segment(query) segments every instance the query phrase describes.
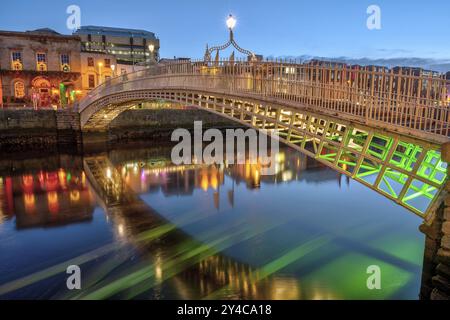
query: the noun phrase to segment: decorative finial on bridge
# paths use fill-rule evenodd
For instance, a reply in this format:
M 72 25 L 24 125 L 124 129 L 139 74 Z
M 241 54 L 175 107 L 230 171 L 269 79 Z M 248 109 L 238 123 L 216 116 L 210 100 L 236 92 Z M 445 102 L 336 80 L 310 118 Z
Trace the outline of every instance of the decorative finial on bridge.
M 219 55 L 219 51 L 221 51 L 227 48 L 232 45 L 232 46 L 240 52 L 246 55 L 250 58 L 251 61 L 256 61 L 256 55 L 252 52 L 248 50 L 242 48 L 235 42 L 234 37 L 233 29 L 234 29 L 237 23 L 237 21 L 235 17 L 231 14 L 230 14 L 226 20 L 226 24 L 230 32 L 229 36 L 229 40 L 226 44 L 219 46 L 215 46 L 208 49 L 208 45 L 206 51 L 204 60 L 207 62 L 211 61 L 211 55 L 213 51 L 217 51 L 216 57 L 220 56 Z M 234 52 L 233 55 L 234 57 Z
M 206 44 L 206 50 L 204 56 L 204 60 L 205 62 L 209 62 L 211 59 L 211 55 L 209 49 L 208 44 Z

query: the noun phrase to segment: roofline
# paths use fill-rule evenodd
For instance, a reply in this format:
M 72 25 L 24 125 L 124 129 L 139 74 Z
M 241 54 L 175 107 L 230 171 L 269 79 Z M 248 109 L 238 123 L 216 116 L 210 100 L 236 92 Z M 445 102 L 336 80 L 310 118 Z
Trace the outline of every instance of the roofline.
M 85 25 L 87 26 L 82 26 L 75 31 L 74 34 L 81 32 L 80 34 L 84 34 L 83 31 L 89 31 L 89 29 L 93 31 L 104 32 L 114 32 L 127 34 L 131 34 L 136 33 L 137 36 L 143 36 L 147 35 L 152 36 L 157 40 L 156 33 L 154 32 L 141 29 L 122 28 L 116 27 L 97 26 L 93 25 Z M 85 33 L 88 34 L 90 33 Z
M 78 35 L 72 34 L 74 35 L 56 34 L 34 33 L 34 31 L 16 31 L 0 30 L 0 36 L 16 36 L 20 37 L 45 38 L 50 38 L 62 40 L 72 40 L 81 41 L 81 39 Z

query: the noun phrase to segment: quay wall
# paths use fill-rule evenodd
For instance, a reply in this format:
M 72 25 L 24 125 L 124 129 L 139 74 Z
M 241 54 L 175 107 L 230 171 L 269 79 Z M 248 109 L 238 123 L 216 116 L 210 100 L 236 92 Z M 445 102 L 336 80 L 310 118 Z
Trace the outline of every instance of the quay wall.
M 81 146 L 82 140 L 80 126 L 80 119 L 78 113 L 62 110 L 58 111 L 48 110 L 14 110 L 0 110 L 0 148 L 1 152 L 14 151 L 47 150 L 53 150 L 59 148 L 68 147 L 75 148 Z
M 36 150 L 57 151 L 71 149 L 82 151 L 84 146 L 96 148 L 98 144 L 134 141 L 146 139 L 146 140 L 169 139 L 173 130 L 177 128 L 193 129 L 194 121 L 202 121 L 204 129 L 213 128 L 233 128 L 242 126 L 235 122 L 203 110 L 193 109 L 138 109 L 125 111 L 112 121 L 107 131 L 91 132 L 82 132 L 80 122 L 80 115 L 76 112 L 65 110 L 32 110 L 28 109 L 0 110 L 0 152 L 16 152 Z
M 109 126 L 109 141 L 131 140 L 147 138 L 166 137 L 170 138 L 172 131 L 177 128 L 181 128 L 193 130 L 195 121 L 202 121 L 203 129 L 214 128 L 222 129 L 227 128 L 243 127 L 242 125 L 234 121 L 206 111 L 197 109 L 137 109 L 123 112 L 117 118 L 113 120 Z

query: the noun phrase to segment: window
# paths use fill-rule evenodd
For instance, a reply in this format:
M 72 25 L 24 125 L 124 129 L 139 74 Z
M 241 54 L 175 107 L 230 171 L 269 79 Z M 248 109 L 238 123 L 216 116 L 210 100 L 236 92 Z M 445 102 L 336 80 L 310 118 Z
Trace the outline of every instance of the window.
M 92 57 L 88 57 L 87 60 L 88 67 L 94 67 L 94 59 Z
M 42 62 L 46 63 L 46 54 L 44 53 L 37 53 L 37 62 Z
M 89 88 L 95 88 L 95 75 L 89 75 L 88 78 L 88 82 L 89 82 L 88 84 Z
M 25 95 L 25 89 L 24 82 L 20 80 L 18 80 L 14 82 L 14 97 L 19 99 L 24 97 Z
M 60 59 L 61 57 L 61 70 L 65 72 L 70 72 L 70 61 L 69 54 L 63 53 L 65 54 L 61 54 Z
M 37 66 L 37 70 L 40 71 L 47 71 L 47 66 L 46 53 L 37 53 L 36 56 Z
M 23 69 L 22 58 L 22 53 L 19 51 L 13 51 L 11 55 L 11 60 L 12 58 L 11 65 L 13 70 L 21 70 Z
M 12 60 L 14 61 L 18 61 L 22 62 L 22 53 L 19 51 L 16 51 L 12 52 Z
M 67 54 L 61 54 L 61 64 L 69 64 L 70 62 L 69 55 Z
M 286 67 L 285 69 L 285 73 L 288 74 L 295 74 L 296 70 L 294 67 Z
M 111 63 L 110 59 L 104 59 L 105 66 L 106 68 L 110 68 L 111 64 Z

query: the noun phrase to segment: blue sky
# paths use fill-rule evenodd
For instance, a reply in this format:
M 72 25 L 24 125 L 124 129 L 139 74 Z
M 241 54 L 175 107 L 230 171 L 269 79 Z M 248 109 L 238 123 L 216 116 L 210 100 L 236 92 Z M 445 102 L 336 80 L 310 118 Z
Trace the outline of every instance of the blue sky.
M 161 41 L 161 57 L 179 56 L 202 57 L 206 43 L 219 44 L 228 40 L 225 19 L 229 13 L 233 13 L 239 20 L 235 31 L 237 42 L 244 47 L 266 56 L 294 56 L 309 55 L 329 57 L 374 58 L 415 57 L 441 59 L 450 59 L 450 0 L 430 0 L 426 1 L 412 0 L 316 0 L 312 1 L 300 0 L 158 0 L 107 1 L 103 0 L 52 0 L 16 0 L 2 2 L 0 16 L 0 29 L 25 31 L 42 27 L 49 27 L 61 33 L 71 33 L 66 27 L 66 8 L 72 4 L 80 5 L 82 25 L 101 25 L 144 29 L 155 32 Z M 366 26 L 367 15 L 366 10 L 371 3 L 381 7 L 381 30 L 368 30 Z

